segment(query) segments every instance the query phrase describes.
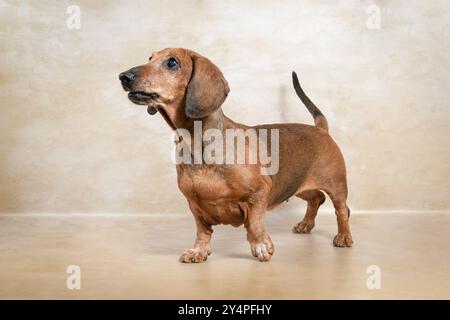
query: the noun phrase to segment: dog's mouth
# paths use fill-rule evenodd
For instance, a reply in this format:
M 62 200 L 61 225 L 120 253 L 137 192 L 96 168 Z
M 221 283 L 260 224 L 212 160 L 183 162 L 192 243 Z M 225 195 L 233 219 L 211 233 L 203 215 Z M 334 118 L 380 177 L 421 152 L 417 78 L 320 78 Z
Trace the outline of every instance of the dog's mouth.
M 136 104 L 141 105 L 147 105 L 147 111 L 151 116 L 159 112 L 167 123 L 171 128 L 172 130 L 176 130 L 176 128 L 172 122 L 170 118 L 164 109 L 159 105 L 157 101 L 160 97 L 158 93 L 152 92 L 153 93 L 148 93 L 141 91 L 133 91 L 128 93 L 129 100 Z
M 153 93 L 148 93 L 141 91 L 132 91 L 134 92 L 129 92 L 128 95 L 129 100 L 136 104 L 141 105 L 148 105 L 151 101 L 159 98 L 159 94 L 152 92 Z

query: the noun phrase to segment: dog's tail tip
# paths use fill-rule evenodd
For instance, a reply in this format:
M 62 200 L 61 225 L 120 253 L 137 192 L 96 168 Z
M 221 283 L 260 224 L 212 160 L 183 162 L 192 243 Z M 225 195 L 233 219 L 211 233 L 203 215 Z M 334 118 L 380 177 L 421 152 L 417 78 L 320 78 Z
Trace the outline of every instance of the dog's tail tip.
M 316 126 L 323 129 L 328 132 L 328 125 L 327 121 L 325 117 L 319 109 L 307 96 L 300 85 L 296 72 L 293 69 L 292 74 L 292 79 L 294 88 L 297 95 L 306 107 L 313 117 Z
M 293 81 L 298 83 L 298 78 L 297 74 L 293 69 L 292 72 L 292 77 Z

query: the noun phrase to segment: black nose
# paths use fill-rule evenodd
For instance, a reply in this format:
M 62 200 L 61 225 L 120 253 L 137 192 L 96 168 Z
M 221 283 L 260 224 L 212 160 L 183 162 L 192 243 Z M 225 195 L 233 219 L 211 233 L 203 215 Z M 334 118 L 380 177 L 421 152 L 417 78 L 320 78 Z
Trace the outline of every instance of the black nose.
M 129 84 L 134 81 L 136 77 L 135 74 L 128 71 L 121 73 L 119 76 L 120 81 L 124 83 L 125 84 Z

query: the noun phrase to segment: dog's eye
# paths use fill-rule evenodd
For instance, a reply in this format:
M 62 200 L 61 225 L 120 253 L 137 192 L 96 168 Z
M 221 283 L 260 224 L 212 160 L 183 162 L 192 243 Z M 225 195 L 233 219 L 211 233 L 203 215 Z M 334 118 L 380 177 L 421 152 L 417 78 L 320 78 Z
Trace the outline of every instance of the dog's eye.
M 173 69 L 177 67 L 178 65 L 178 63 L 176 59 L 174 58 L 170 58 L 167 62 L 167 67 L 171 69 Z
M 151 61 L 152 57 L 151 55 L 148 60 Z

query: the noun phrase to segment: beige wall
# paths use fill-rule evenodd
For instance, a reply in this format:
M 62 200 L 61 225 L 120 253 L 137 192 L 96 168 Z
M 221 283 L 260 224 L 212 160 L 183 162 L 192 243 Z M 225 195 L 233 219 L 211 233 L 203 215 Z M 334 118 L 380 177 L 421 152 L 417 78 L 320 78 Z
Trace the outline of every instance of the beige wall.
M 332 135 L 343 150 L 348 166 L 351 207 L 356 210 L 450 210 L 450 148 L 449 144 L 450 120 L 449 90 L 450 50 L 450 7 L 448 1 L 282 1 L 226 1 L 95 1 L 26 1 L 2 1 L 0 5 L 0 103 L 0 212 L 104 212 L 153 213 L 186 211 L 187 206 L 176 186 L 175 170 L 170 159 L 170 131 L 160 117 L 149 117 L 143 108 L 132 105 L 122 91 L 117 77 L 119 72 L 145 61 L 151 52 L 166 47 L 187 47 L 206 55 L 222 69 L 232 89 L 224 107 L 225 113 L 234 119 L 249 124 L 273 122 L 312 122 L 309 115 L 296 97 L 291 87 L 290 72 L 296 70 L 305 89 L 329 119 Z M 66 6 L 75 3 L 81 7 L 81 30 L 66 29 Z M 367 29 L 367 7 L 375 2 L 381 8 L 381 30 Z

